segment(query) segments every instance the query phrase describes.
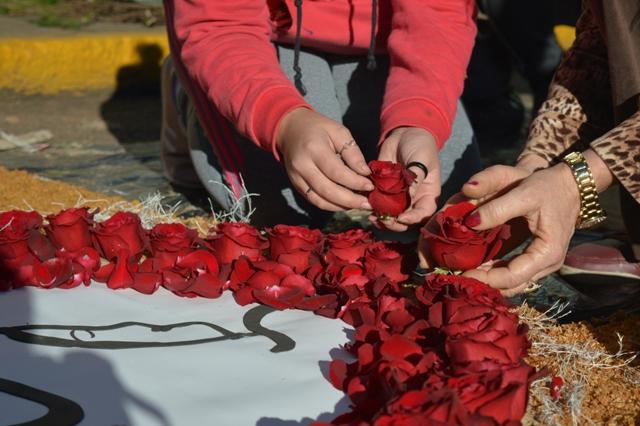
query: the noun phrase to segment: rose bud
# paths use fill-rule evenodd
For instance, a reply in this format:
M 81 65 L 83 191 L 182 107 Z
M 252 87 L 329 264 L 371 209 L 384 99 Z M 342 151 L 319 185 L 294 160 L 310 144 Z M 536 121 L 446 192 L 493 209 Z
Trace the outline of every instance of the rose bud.
M 267 231 L 270 244 L 270 259 L 289 266 L 297 273 L 303 273 L 310 265 L 318 261 L 318 253 L 321 253 L 323 242 L 323 234 L 318 230 L 312 230 L 304 227 L 284 225 L 277 225 Z
M 403 246 L 399 244 L 379 242 L 370 246 L 365 253 L 365 268 L 370 277 L 374 278 L 382 276 L 385 276 L 395 282 L 400 282 L 407 279 L 409 275 L 405 272 L 409 272 L 413 269 L 407 264 L 411 257 L 403 256 Z
M 92 247 L 90 230 L 93 225 L 93 220 L 94 212 L 89 212 L 87 208 L 71 208 L 62 211 L 55 215 L 51 215 L 47 216 L 48 225 L 45 226 L 46 233 L 53 245 L 58 249 L 74 252 L 86 247 Z
M 0 214 L 0 267 L 4 261 L 12 261 L 11 264 L 21 264 L 30 263 L 36 259 L 44 261 L 55 256 L 55 251 L 49 242 L 40 232 L 40 230 L 43 220 L 42 216 L 36 212 L 29 212 L 13 210 L 6 212 Z
M 191 252 L 196 242 L 198 235 L 196 231 L 188 228 L 182 224 L 175 223 L 173 224 L 156 224 L 149 232 L 149 240 L 154 261 L 154 270 L 161 270 L 173 267 L 177 260 L 178 256 L 183 256 Z
M 136 214 L 129 212 L 118 212 L 104 222 L 98 222 L 93 230 L 94 246 L 98 249 L 103 257 L 109 260 L 113 260 L 121 250 L 127 251 L 130 256 L 137 257 L 143 253 L 146 245 L 145 237 L 145 233 L 142 227 L 140 219 Z
M 421 237 L 420 250 L 431 266 L 438 266 L 447 268 L 451 270 L 459 270 L 464 271 L 473 269 L 494 258 L 502 247 L 504 241 L 510 238 L 510 226 L 505 224 L 486 231 L 476 231 L 463 224 L 466 217 L 477 207 L 470 202 L 462 202 L 437 213 L 434 219 L 429 222 L 421 231 Z
M 268 243 L 257 229 L 245 223 L 233 223 L 230 222 L 218 224 L 214 233 L 209 235 L 205 240 L 221 264 L 230 264 L 241 256 L 245 256 L 254 262 L 263 258 L 263 251 L 268 248 Z
M 337 234 L 329 234 L 327 237 L 327 252 L 336 257 L 349 263 L 359 263 L 361 259 L 364 255 L 367 248 L 372 244 L 373 240 L 371 232 L 360 229 L 355 229 Z
M 43 219 L 37 212 L 14 211 L 5 212 L 0 214 L 0 258 L 5 259 L 15 259 L 30 255 L 29 240 L 34 233 L 38 233 Z
M 383 216 L 396 217 L 406 210 L 410 205 L 410 201 L 409 188 L 416 178 L 416 174 L 397 163 L 376 160 L 369 163 L 369 166 L 372 172 L 370 177 L 375 188 L 368 196 L 368 200 L 372 207 L 374 213 L 378 216 Z

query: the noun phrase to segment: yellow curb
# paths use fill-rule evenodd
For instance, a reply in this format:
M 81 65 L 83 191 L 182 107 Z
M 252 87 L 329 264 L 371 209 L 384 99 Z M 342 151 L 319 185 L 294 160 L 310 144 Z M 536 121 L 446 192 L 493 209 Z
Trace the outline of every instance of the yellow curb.
M 575 39 L 575 33 L 576 35 L 575 27 L 566 25 L 559 25 L 554 27 L 554 32 L 559 45 L 564 52 L 569 49 L 573 43 Z
M 51 38 L 0 38 L 0 89 L 9 89 L 28 94 L 53 94 L 63 91 L 80 91 L 115 87 L 120 76 L 129 75 L 138 78 L 158 79 L 157 71 L 162 60 L 169 52 L 166 33 L 156 34 L 101 34 Z

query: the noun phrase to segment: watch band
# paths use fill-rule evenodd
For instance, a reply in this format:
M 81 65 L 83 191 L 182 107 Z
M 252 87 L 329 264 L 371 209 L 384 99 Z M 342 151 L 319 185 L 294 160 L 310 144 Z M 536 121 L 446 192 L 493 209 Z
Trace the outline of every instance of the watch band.
M 564 157 L 563 161 L 571 168 L 578 187 L 581 201 L 580 211 L 576 226 L 577 229 L 583 229 L 588 228 L 604 221 L 607 217 L 605 212 L 601 206 L 594 178 L 592 173 L 586 160 L 582 154 L 578 152 L 572 152 Z

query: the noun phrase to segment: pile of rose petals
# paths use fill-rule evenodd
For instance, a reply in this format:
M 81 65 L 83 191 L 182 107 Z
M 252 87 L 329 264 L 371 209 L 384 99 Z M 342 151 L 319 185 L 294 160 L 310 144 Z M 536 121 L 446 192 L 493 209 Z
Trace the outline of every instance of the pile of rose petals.
M 353 411 L 334 420 L 334 424 L 383 425 L 462 424 L 518 424 L 525 411 L 529 385 L 536 372 L 522 361 L 529 345 L 525 330 L 498 292 L 475 280 L 451 275 L 429 275 L 414 293 L 403 286 L 418 263 L 412 246 L 374 241 L 370 233 L 360 229 L 329 235 L 302 227 L 279 225 L 262 232 L 244 223 L 221 223 L 204 238 L 182 224 L 160 224 L 146 231 L 135 214 L 120 211 L 104 222 L 94 222 L 94 212 L 82 208 L 65 210 L 44 220 L 37 212 L 11 211 L 0 214 L 0 290 L 30 286 L 45 288 L 71 288 L 97 280 L 114 289 L 128 288 L 150 295 L 161 286 L 179 296 L 216 298 L 229 289 L 240 305 L 257 302 L 279 309 L 304 309 L 324 316 L 341 318 L 355 328 L 355 340 L 347 348 L 357 359 L 351 364 L 335 360 L 331 368 L 331 382 L 351 397 Z

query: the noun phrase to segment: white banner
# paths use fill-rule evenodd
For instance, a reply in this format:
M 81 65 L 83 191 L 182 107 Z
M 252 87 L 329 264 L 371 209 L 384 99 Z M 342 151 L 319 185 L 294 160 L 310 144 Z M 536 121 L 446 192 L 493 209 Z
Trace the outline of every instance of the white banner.
M 0 294 L 0 425 L 17 424 L 40 418 L 43 424 L 65 425 L 81 419 L 80 425 L 218 425 L 222 426 L 245 425 L 268 426 L 305 425 L 316 419 L 328 420 L 348 410 L 348 399 L 327 381 L 328 364 L 332 358 L 346 356 L 339 346 L 347 342 L 350 329 L 342 321 L 323 318 L 303 311 L 276 311 L 260 305 L 238 306 L 229 291 L 217 300 L 180 298 L 162 289 L 150 297 L 129 290 L 113 291 L 94 283 L 91 287 L 62 290 L 21 289 Z

